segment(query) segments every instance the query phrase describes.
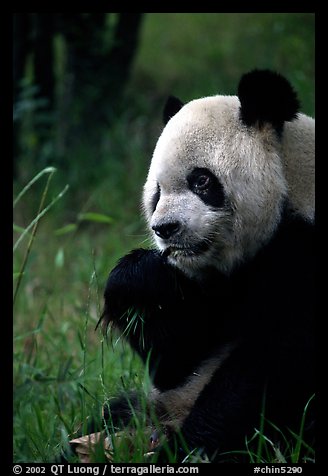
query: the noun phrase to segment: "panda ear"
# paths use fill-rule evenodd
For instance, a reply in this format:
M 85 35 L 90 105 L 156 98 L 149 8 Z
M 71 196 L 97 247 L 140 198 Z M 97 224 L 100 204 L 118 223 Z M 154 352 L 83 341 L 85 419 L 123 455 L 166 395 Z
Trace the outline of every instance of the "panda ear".
M 172 117 L 183 107 L 184 103 L 177 98 L 173 96 L 169 96 L 165 105 L 163 112 L 163 120 L 165 126 L 171 117 Z
M 248 126 L 252 126 L 256 124 L 260 127 L 265 123 L 271 123 L 278 132 L 281 132 L 285 121 L 290 121 L 295 118 L 299 109 L 299 102 L 296 94 L 289 82 L 284 77 L 277 73 L 269 70 L 255 70 L 246 74 L 241 78 L 238 89 L 238 96 L 241 104 L 240 111 L 240 119 Z

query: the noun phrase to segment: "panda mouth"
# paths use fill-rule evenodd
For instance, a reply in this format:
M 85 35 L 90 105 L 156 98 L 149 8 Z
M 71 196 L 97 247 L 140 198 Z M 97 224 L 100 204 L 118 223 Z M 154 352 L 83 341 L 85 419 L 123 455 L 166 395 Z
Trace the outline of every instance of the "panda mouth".
M 164 257 L 170 256 L 175 258 L 182 257 L 193 257 L 201 254 L 205 252 L 209 249 L 210 245 L 209 241 L 202 241 L 191 245 L 184 246 L 176 244 L 169 246 L 164 250 L 163 255 Z

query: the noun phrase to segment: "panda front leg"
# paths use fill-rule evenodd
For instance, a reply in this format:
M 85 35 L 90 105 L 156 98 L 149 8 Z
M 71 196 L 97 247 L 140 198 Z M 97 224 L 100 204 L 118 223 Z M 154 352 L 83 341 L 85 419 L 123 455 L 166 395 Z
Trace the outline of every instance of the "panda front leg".
M 132 347 L 149 365 L 150 373 L 154 383 L 161 391 L 176 387 L 186 377 L 190 374 L 200 360 L 198 353 L 204 353 L 198 341 L 206 342 L 206 338 L 202 339 L 199 327 L 199 315 L 203 308 L 198 285 L 184 276 L 167 263 L 167 259 L 159 251 L 152 250 L 136 249 L 120 259 L 117 265 L 110 273 L 105 290 L 105 306 L 101 323 L 105 329 L 110 325 L 117 329 L 124 338 L 128 340 Z M 134 395 L 124 395 L 123 397 L 109 401 L 104 410 L 105 417 L 115 429 L 128 424 L 132 417 L 131 409 L 137 413 L 140 405 Z
M 209 314 L 210 310 L 206 308 L 207 299 L 202 299 L 202 290 L 197 283 L 184 276 L 175 268 L 168 264 L 167 260 L 159 251 L 151 250 L 137 249 L 124 256 L 110 273 L 105 290 L 105 306 L 101 324 L 106 328 L 109 324 L 118 330 L 145 362 L 149 361 L 151 376 L 154 380 L 154 385 L 162 390 L 175 387 L 181 380 L 189 375 L 192 370 L 201 361 L 209 346 L 209 339 L 213 339 L 214 332 L 208 333 L 207 325 L 199 326 L 199 316 Z

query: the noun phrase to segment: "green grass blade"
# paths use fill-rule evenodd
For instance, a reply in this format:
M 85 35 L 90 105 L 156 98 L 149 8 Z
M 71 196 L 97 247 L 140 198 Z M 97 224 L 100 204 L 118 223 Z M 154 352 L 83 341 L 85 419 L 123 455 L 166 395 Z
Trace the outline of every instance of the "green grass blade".
M 257 457 L 256 462 L 260 462 L 262 459 L 263 444 L 263 440 L 262 436 L 264 432 L 264 426 L 265 418 L 264 416 L 265 412 L 266 392 L 266 387 L 263 392 L 261 406 L 260 425 L 258 442 L 257 451 Z
M 13 231 L 21 234 L 25 232 L 25 228 L 19 226 L 15 224 L 13 224 Z
M 69 187 L 68 183 L 64 188 L 42 211 L 41 210 L 38 214 L 32 221 L 17 240 L 13 248 L 14 253 L 15 252 L 17 248 L 26 235 L 34 226 L 38 224 L 39 220 L 44 216 L 55 203 L 62 198 L 69 188 Z M 33 232 L 32 231 L 32 241 L 34 238 Z
M 41 178 L 44 174 L 49 173 L 52 175 L 57 169 L 53 167 L 47 167 L 37 174 L 22 190 L 18 195 L 14 201 L 13 206 L 14 208 L 18 202 L 26 192 L 30 189 L 33 184 Z
M 295 450 L 293 454 L 292 461 L 294 463 L 298 463 L 300 458 L 301 449 L 302 445 L 305 445 L 305 442 L 303 440 L 304 429 L 307 411 L 309 406 L 311 402 L 314 398 L 316 394 L 313 394 L 308 401 L 305 406 L 304 409 L 302 416 L 300 427 L 299 434 L 297 435 L 293 432 L 290 430 L 293 435 L 296 439 L 296 445 Z
M 18 239 L 14 246 L 14 251 L 16 250 L 18 245 L 29 231 L 32 227 L 32 233 L 29 240 L 25 253 L 22 264 L 17 281 L 14 293 L 13 302 L 14 307 L 22 279 L 27 263 L 30 252 L 35 238 L 40 218 L 65 194 L 68 188 L 68 184 L 47 207 L 43 209 L 45 200 L 47 195 L 51 179 L 56 169 L 52 168 L 46 169 L 50 174 L 48 177 L 41 199 L 37 216 L 32 222 L 25 230 Z M 17 204 L 17 198 L 16 201 Z

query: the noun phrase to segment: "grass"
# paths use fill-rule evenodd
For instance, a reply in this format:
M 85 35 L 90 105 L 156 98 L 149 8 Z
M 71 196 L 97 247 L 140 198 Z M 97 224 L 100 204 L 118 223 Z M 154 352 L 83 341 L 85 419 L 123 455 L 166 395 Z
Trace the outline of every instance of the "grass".
M 271 67 L 286 75 L 293 83 L 301 98 L 304 112 L 314 116 L 314 16 L 310 14 L 165 14 L 145 15 L 140 45 L 126 94 L 125 110 L 109 131 L 103 129 L 103 139 L 96 148 L 88 143 L 88 134 L 63 158 L 55 162 L 56 171 L 44 172 L 48 156 L 44 150 L 38 158 L 34 152 L 38 131 L 29 126 L 30 113 L 26 116 L 22 136 L 24 152 L 19 165 L 19 179 L 13 183 L 15 199 L 27 187 L 14 208 L 14 242 L 16 246 L 13 259 L 15 300 L 13 373 L 14 377 L 14 462 L 50 462 L 80 425 L 85 427 L 89 416 L 100 418 L 102 403 L 125 388 L 134 388 L 142 393 L 147 385 L 147 376 L 140 360 L 118 336 L 106 342 L 99 330 L 95 330 L 103 305 L 102 295 L 108 273 L 119 258 L 133 248 L 148 246 L 147 232 L 140 211 L 141 192 L 154 145 L 161 129 L 161 110 L 167 94 L 173 94 L 186 101 L 195 97 L 219 93 L 234 94 L 241 74 L 254 67 Z M 139 451 L 131 455 L 127 448 L 119 445 L 117 457 L 122 461 L 142 459 L 145 437 L 142 418 L 136 424 L 136 440 Z M 278 457 L 265 437 L 258 446 L 261 430 L 249 444 L 251 458 L 259 454 L 270 463 Z M 56 148 L 56 137 L 49 141 L 48 152 Z M 294 450 L 287 447 L 284 457 L 289 461 Z M 309 449 L 309 459 L 314 456 Z M 42 171 L 41 176 L 31 182 Z
M 30 222 L 34 224 L 31 234 L 25 233 L 31 227 L 27 226 L 18 236 L 26 236 L 14 250 L 14 267 L 20 270 L 16 279 L 15 305 L 14 376 L 14 409 L 15 461 L 50 461 L 54 456 L 62 437 L 71 433 L 92 414 L 100 414 L 101 406 L 105 398 L 104 390 L 107 386 L 107 375 L 112 379 L 111 388 L 114 393 L 119 382 L 131 376 L 131 366 L 139 367 L 141 377 L 143 371 L 135 356 L 127 356 L 122 342 L 117 345 L 114 352 L 108 352 L 102 335 L 94 331 L 102 309 L 102 291 L 98 279 L 97 258 L 90 248 L 89 242 L 82 240 L 77 245 L 76 236 L 77 232 L 59 235 L 50 223 L 42 222 L 42 210 L 47 210 L 46 196 L 49 186 L 48 179 L 37 216 Z M 67 261 L 77 261 L 77 268 L 71 271 L 78 273 L 76 295 L 69 286 L 65 269 Z M 33 179 L 26 188 L 26 195 L 32 191 Z M 45 274 L 34 275 L 35 269 L 42 269 Z M 97 228 L 99 224 L 99 213 L 93 225 Z M 40 248 L 48 251 L 41 256 L 38 252 Z M 38 224 L 41 232 L 39 237 L 36 232 Z M 34 317 L 26 323 L 26 316 Z M 79 264 L 78 257 L 84 247 Z M 119 371 L 125 367 L 124 375 Z M 73 257 L 74 247 L 77 254 Z

